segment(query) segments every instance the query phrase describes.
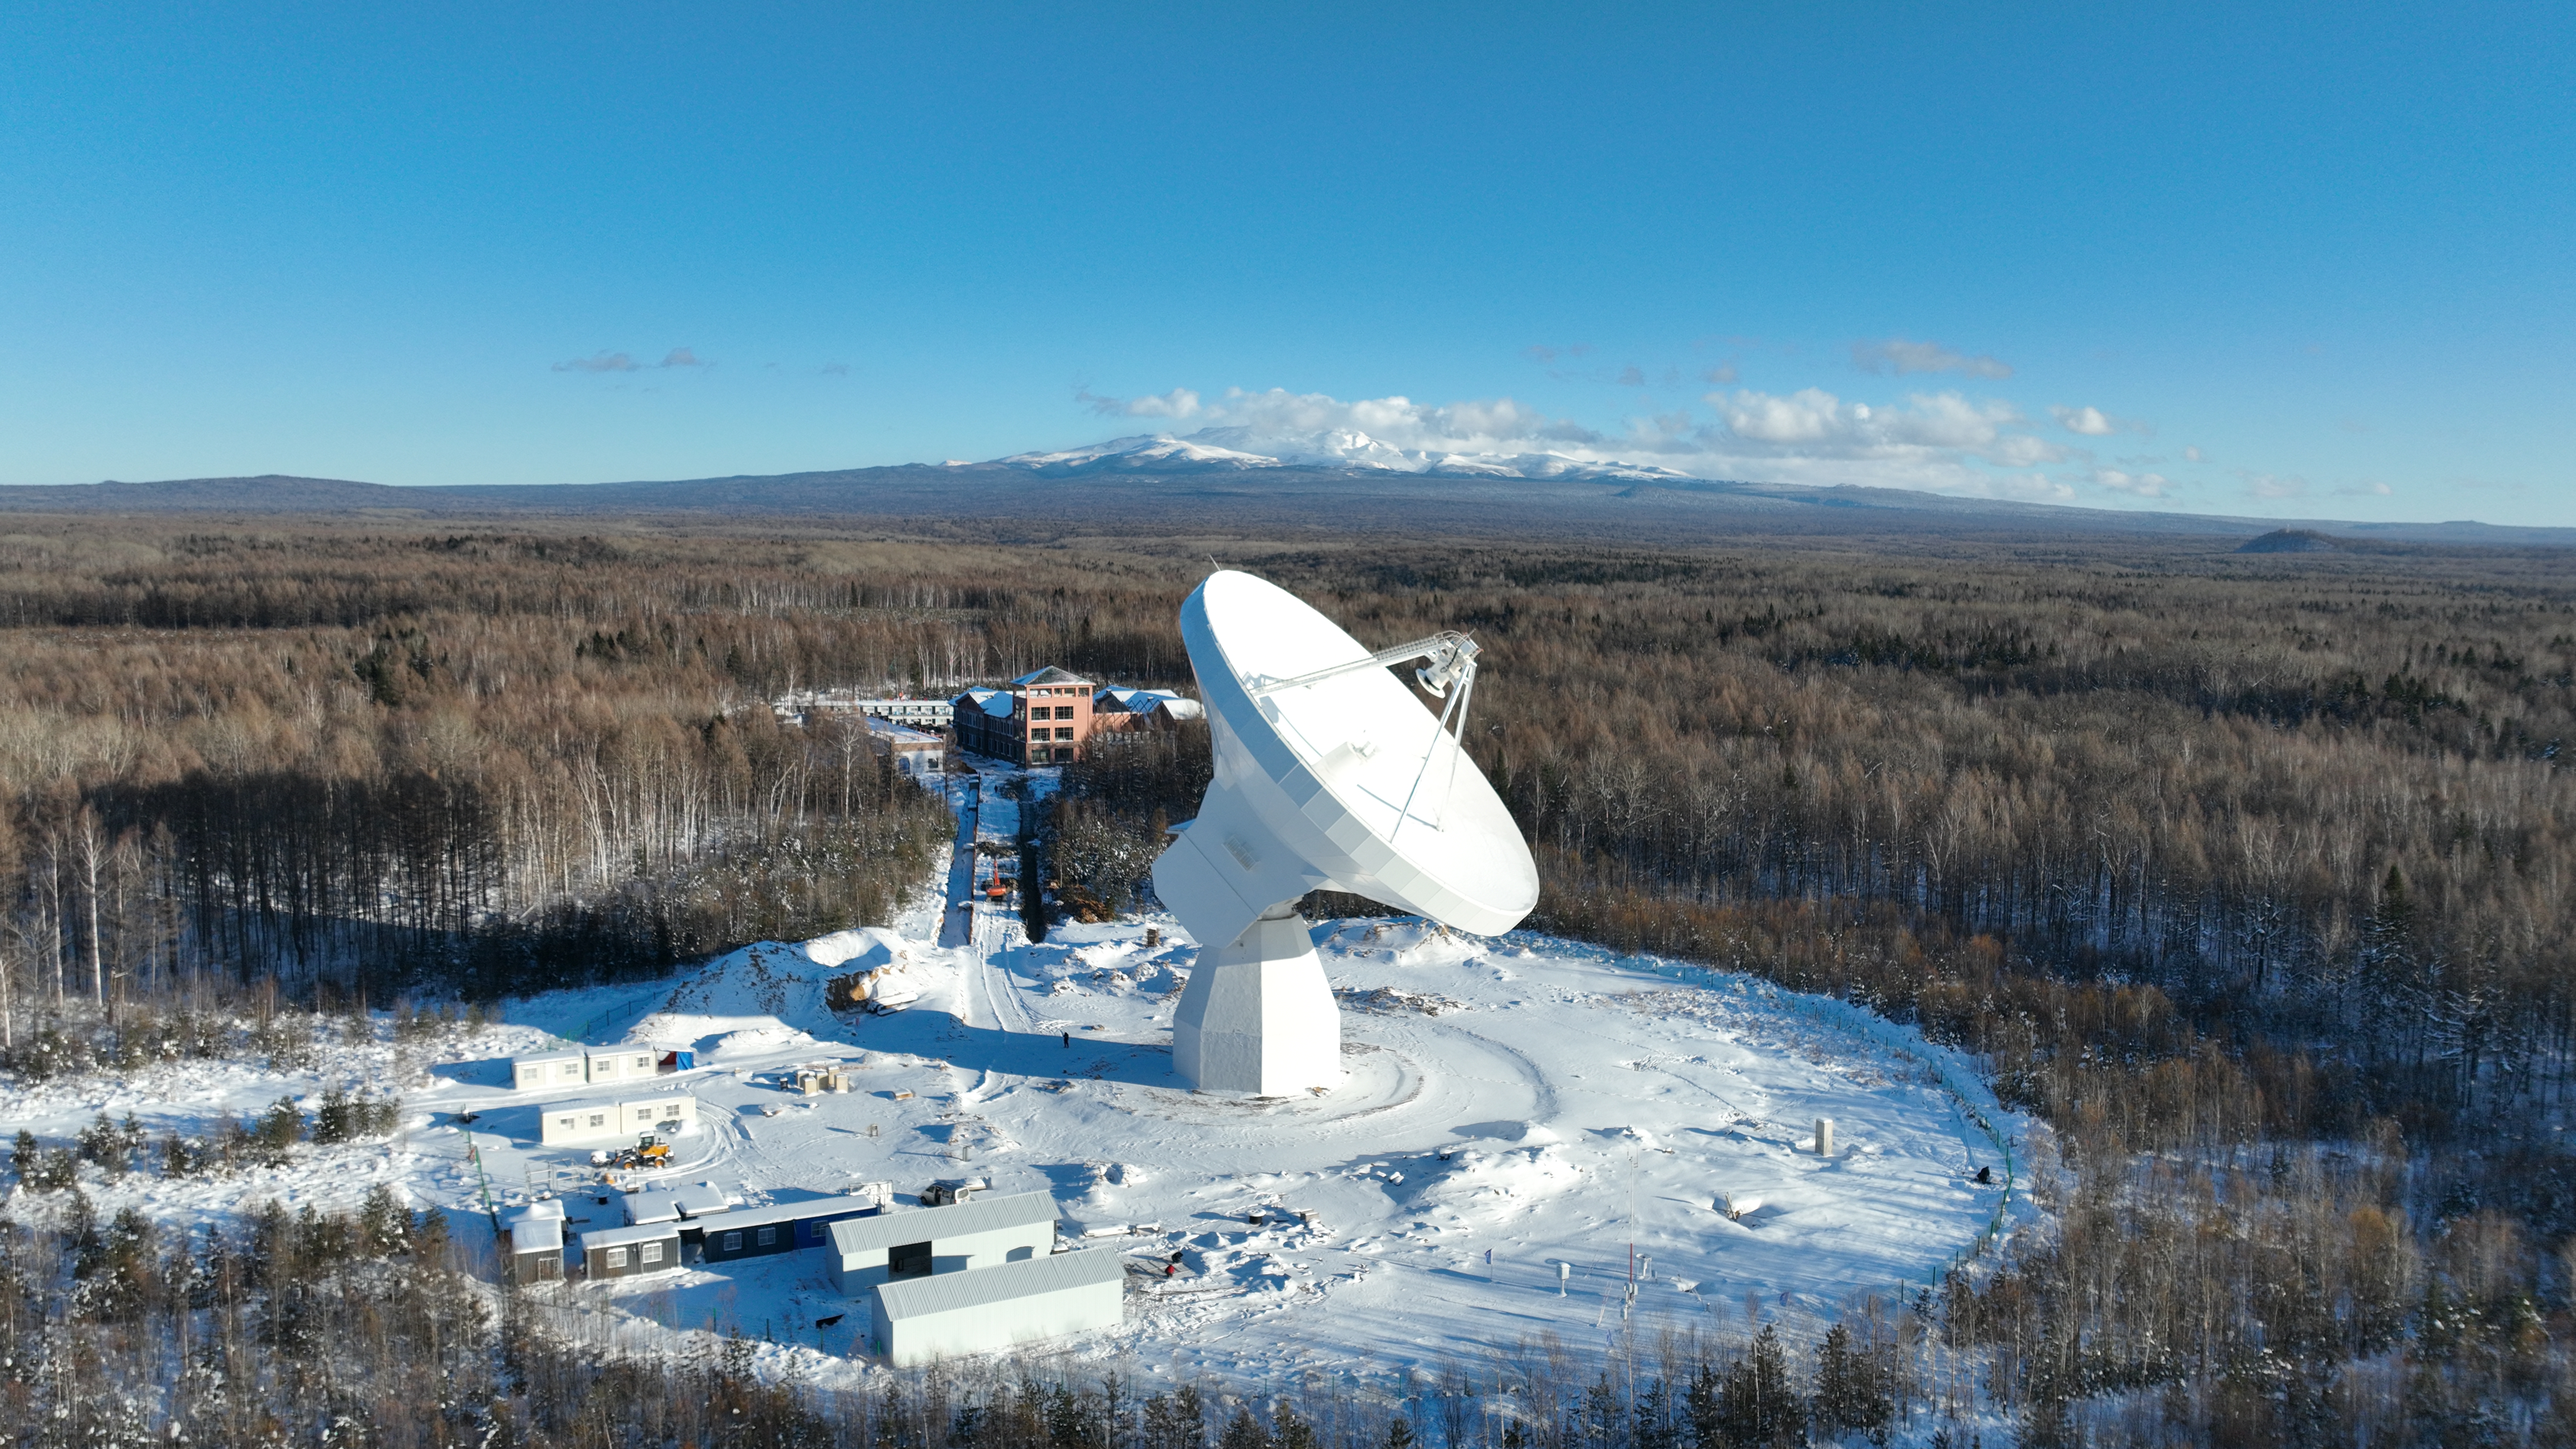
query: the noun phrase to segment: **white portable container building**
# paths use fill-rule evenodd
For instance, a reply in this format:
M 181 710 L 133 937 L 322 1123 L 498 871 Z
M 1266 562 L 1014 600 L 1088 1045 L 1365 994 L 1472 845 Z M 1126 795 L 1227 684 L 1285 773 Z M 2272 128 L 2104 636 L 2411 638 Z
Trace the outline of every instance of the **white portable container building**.
M 591 1049 L 586 1055 L 587 1082 L 593 1084 L 649 1079 L 657 1074 L 658 1053 L 650 1048 L 619 1047 Z
M 512 1060 L 512 1080 L 514 1089 L 525 1090 L 580 1086 L 587 1081 L 587 1055 L 580 1051 L 566 1051 L 518 1057 Z
M 1031 1341 L 1113 1326 L 1121 1322 L 1126 1268 L 1120 1256 L 1106 1251 L 1078 1251 L 1036 1257 L 970 1271 L 881 1283 L 872 1290 L 872 1334 L 874 1347 L 898 1366 L 918 1365 L 941 1357 L 1008 1350 Z
M 626 1136 L 617 1105 L 611 1102 L 559 1102 L 540 1107 L 541 1144 L 547 1146 L 574 1145 L 608 1141 Z
M 625 1132 L 632 1134 L 654 1133 L 665 1123 L 676 1122 L 675 1134 L 692 1133 L 696 1125 L 696 1109 L 694 1097 L 687 1094 L 672 1095 L 618 1103 L 618 1108 Z
M 540 1107 L 540 1143 L 546 1146 L 579 1145 L 612 1141 L 630 1141 L 641 1134 L 656 1133 L 665 1122 L 679 1122 L 678 1133 L 694 1131 L 696 1114 L 694 1098 L 683 1093 L 671 1096 L 626 1102 L 560 1102 Z
M 831 1225 L 829 1274 L 838 1291 L 853 1297 L 887 1281 L 963 1272 L 1042 1257 L 1053 1249 L 1056 1206 L 1050 1193 L 1038 1192 L 976 1199 L 955 1205 L 848 1220 Z

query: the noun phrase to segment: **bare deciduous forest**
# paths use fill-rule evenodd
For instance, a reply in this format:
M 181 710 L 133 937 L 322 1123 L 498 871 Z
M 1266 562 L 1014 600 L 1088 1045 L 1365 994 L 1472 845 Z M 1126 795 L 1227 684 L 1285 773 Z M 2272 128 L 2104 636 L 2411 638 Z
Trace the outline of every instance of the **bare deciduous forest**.
M 1535 926 L 1852 998 L 1983 1058 L 2000 1095 L 2048 1124 L 2036 1192 L 2049 1215 L 1915 1305 L 1856 1307 L 1840 1338 L 1785 1345 L 1717 1335 L 1586 1393 L 1495 1373 L 1457 1419 L 1272 1406 L 1221 1431 L 1229 1449 L 1446 1437 L 1450 1443 L 1673 1449 L 1885 1433 L 1880 1401 L 2002 1414 L 2027 1443 L 2550 1443 L 2576 1437 L 2576 1164 L 2559 1131 L 2576 1052 L 2569 883 L 2576 810 L 2562 756 L 2576 725 L 2576 579 L 2559 553 L 2463 550 L 2241 557 L 2193 540 L 1742 538 L 1680 548 L 1318 543 L 886 541 L 816 526 L 764 536 L 617 527 L 19 520 L 0 546 L 0 762 L 11 900 L 0 1019 L 15 1072 L 170 1039 L 176 1016 L 259 992 L 465 999 L 664 970 L 732 943 L 881 919 L 945 838 L 937 800 L 880 772 L 861 740 L 773 725 L 765 699 L 805 685 L 949 689 L 1054 662 L 1121 683 L 1186 683 L 1173 611 L 1214 552 L 1305 594 L 1370 642 L 1463 627 L 1487 649 L 1468 739 L 1537 846 L 1546 890 Z M 1069 773 L 1056 850 L 1068 880 L 1111 907 L 1205 770 L 1184 738 Z M 1155 1444 L 1178 1418 L 1035 1409 L 1067 1386 L 922 1384 L 864 1415 L 876 1444 Z M 12 1229 L 10 1352 L 171 1355 L 168 1338 L 110 1332 L 78 1247 Z M 457 1390 L 504 1402 L 555 1382 L 511 1320 L 442 1319 L 335 1267 L 336 1300 L 491 1347 Z M 809 1442 L 822 1409 L 780 1389 L 760 1438 L 606 1413 L 524 1430 L 543 1443 Z M 439 1416 L 437 1375 L 416 1376 L 418 1442 L 463 1442 L 535 1410 Z M 37 1443 L 59 1395 L 22 1386 L 12 1430 Z M 268 1438 L 207 1431 L 204 1442 L 303 1442 L 314 1432 L 279 1412 Z M 625 1367 L 657 1396 L 693 1370 Z M 282 1301 L 242 1268 L 244 1303 Z

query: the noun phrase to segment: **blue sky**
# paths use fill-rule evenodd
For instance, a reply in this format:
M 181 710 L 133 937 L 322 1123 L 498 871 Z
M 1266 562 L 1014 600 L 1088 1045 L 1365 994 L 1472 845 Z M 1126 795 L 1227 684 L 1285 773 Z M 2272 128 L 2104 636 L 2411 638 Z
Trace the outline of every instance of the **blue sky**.
M 1705 473 L 2252 514 L 2576 524 L 2576 6 L 2322 6 L 1006 7 L 0 7 L 0 483 L 284 472 L 404 483 L 597 481 L 983 458 L 1152 430 L 1366 426 L 1405 446 L 1561 450 Z

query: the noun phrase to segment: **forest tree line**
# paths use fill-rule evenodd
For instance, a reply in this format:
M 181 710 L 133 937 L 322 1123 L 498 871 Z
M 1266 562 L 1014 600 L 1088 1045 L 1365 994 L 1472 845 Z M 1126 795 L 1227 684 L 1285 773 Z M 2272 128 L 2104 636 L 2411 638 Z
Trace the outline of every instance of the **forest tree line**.
M 1375 641 L 1471 628 L 1487 651 L 1468 743 L 1534 840 L 1545 890 L 1534 925 L 1850 997 L 1979 1054 L 2007 1099 L 2041 1115 L 2049 1224 L 1941 1296 L 1939 1330 L 1987 1355 L 1975 1389 L 2041 1441 L 2331 1442 L 2370 1426 L 2487 1424 L 2506 1439 L 2543 1439 L 2567 1399 L 2576 1166 L 2554 1130 L 2571 1069 L 2569 786 L 2562 756 L 2576 709 L 2576 588 L 2556 557 L 2496 552 L 2238 557 L 2190 543 L 1990 545 L 1739 540 L 1709 547 L 1618 550 L 1219 546 Z M 171 528 L 32 530 L 0 544 L 0 609 L 19 668 L 0 690 L 0 775 L 10 798 L 8 974 L 19 1010 L 63 1013 L 192 973 L 319 973 L 399 962 L 406 981 L 479 994 L 662 965 L 724 941 L 855 920 L 920 873 L 943 828 L 935 805 L 843 760 L 846 742 L 769 723 L 763 700 L 812 685 L 943 691 L 1057 662 L 1108 682 L 1187 684 L 1173 613 L 1207 560 L 1148 547 L 1031 548 L 802 536 L 407 532 L 325 525 Z M 1056 848 L 1114 892 L 1205 775 L 1188 739 L 1074 771 Z

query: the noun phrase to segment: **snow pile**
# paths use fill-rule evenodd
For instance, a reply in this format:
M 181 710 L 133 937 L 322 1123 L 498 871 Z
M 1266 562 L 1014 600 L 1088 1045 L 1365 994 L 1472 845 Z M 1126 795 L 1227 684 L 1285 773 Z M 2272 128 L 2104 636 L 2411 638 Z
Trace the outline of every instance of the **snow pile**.
M 832 1009 L 836 980 L 850 1002 L 869 999 L 896 1006 L 920 997 L 933 968 L 921 958 L 940 956 L 935 950 L 884 928 L 862 926 L 798 943 L 760 942 L 723 955 L 690 975 L 624 1034 L 627 1042 L 668 1046 L 694 1045 L 718 1054 L 774 1050 L 788 1038 L 757 1035 L 772 1029 L 793 1033 L 800 1040 L 839 1036 L 844 1029 Z

